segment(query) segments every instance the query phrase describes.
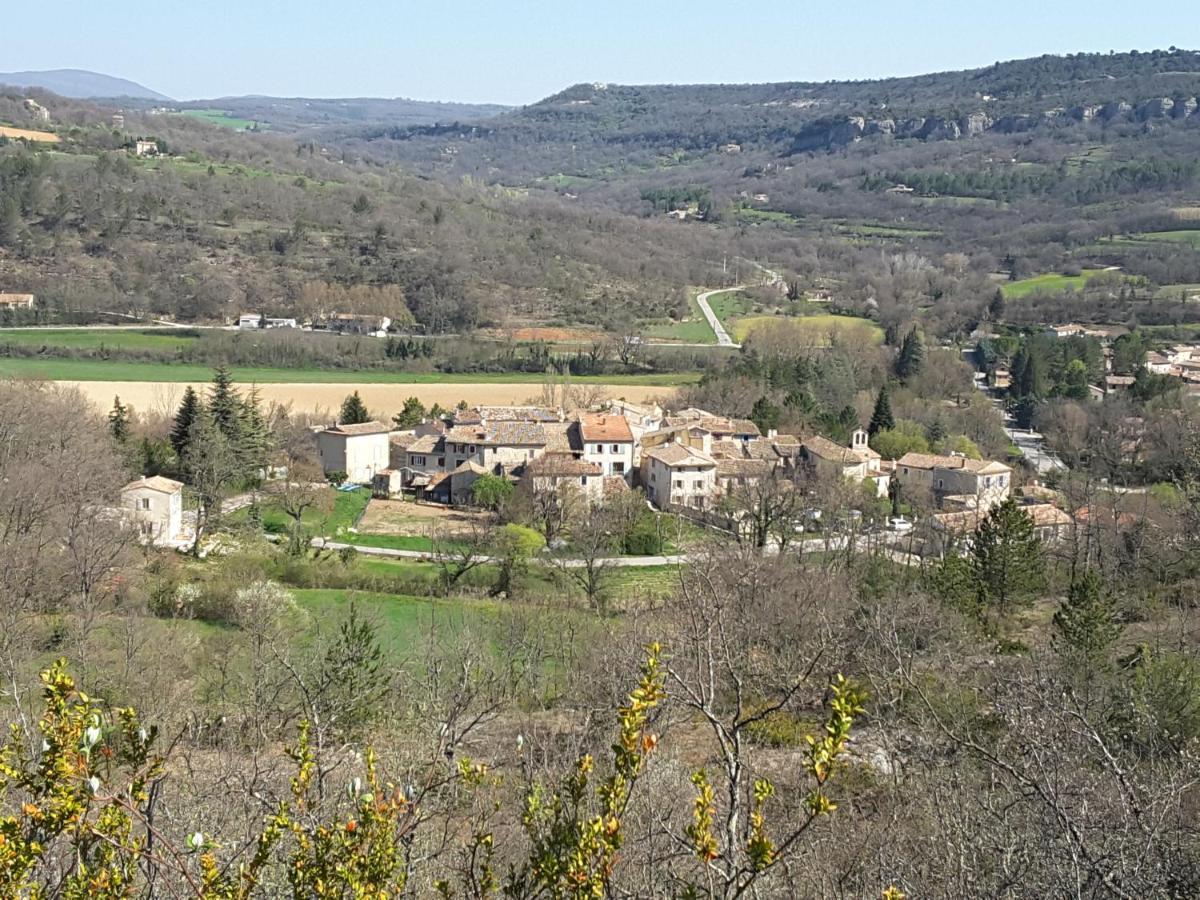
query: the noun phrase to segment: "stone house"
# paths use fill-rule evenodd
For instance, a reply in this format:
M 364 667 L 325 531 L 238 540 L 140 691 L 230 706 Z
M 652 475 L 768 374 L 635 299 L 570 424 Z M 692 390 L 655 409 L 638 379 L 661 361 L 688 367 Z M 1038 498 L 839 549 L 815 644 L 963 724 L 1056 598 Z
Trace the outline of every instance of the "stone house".
M 590 413 L 579 417 L 578 428 L 583 460 L 600 465 L 604 475 L 618 475 L 627 479 L 631 478 L 634 467 L 635 440 L 631 427 L 624 416 L 610 413 Z
M 985 512 L 1006 499 L 1010 493 L 1012 473 L 1010 466 L 994 461 L 974 460 L 958 454 L 940 455 L 909 452 L 896 461 L 893 475 L 898 481 L 903 492 L 911 496 L 927 493 L 932 495 L 936 504 L 941 508 L 973 509 Z
M 143 542 L 159 545 L 168 545 L 183 540 L 183 483 L 160 476 L 140 478 L 124 486 L 120 492 L 121 508 L 136 526 Z
M 840 479 L 858 482 L 871 481 L 877 497 L 887 497 L 891 473 L 884 470 L 880 455 L 869 447 L 867 433 L 860 429 L 853 432 L 849 446 L 842 446 L 822 436 L 817 435 L 803 440 L 800 445 L 801 461 L 817 479 L 826 480 Z
M 717 462 L 708 454 L 681 443 L 669 443 L 643 452 L 640 471 L 642 485 L 649 499 L 661 509 L 680 507 L 702 510 L 708 508 L 715 493 Z
M 388 468 L 390 464 L 389 428 L 381 422 L 373 421 L 359 424 L 333 425 L 316 433 L 318 450 L 324 473 L 345 472 L 348 482 L 371 485 L 376 473 Z

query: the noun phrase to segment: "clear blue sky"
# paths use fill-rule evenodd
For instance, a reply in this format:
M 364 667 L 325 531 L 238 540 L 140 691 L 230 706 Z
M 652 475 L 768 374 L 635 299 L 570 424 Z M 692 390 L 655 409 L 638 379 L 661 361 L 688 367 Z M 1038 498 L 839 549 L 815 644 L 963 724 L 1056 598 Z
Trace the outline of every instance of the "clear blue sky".
M 1111 0 L 1010 0 L 1004 3 L 863 0 L 776 2 L 693 0 L 526 0 L 522 2 L 471 0 L 152 0 L 140 3 L 64 0 L 50 4 L 8 2 L 1 16 L 7 37 L 0 70 L 81 68 L 129 78 L 180 100 L 251 93 L 298 96 L 404 96 L 421 99 L 528 103 L 576 82 L 673 83 L 851 79 L 974 67 L 1044 53 L 1200 46 L 1194 2 L 1147 0 L 1133 4 Z

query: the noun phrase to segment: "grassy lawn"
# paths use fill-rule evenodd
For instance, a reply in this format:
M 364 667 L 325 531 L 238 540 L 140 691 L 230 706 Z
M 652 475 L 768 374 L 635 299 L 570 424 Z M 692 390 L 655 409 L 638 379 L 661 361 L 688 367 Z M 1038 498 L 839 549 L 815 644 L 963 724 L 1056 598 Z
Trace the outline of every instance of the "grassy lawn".
M 837 233 L 859 237 L 902 238 L 925 237 L 935 237 L 941 235 L 940 231 L 917 228 L 876 223 L 865 223 L 843 222 L 835 225 L 834 229 Z
M 679 341 L 685 343 L 716 344 L 715 335 L 701 311 L 693 294 L 689 294 L 689 317 L 683 321 L 662 323 L 647 327 L 644 332 L 645 337 L 654 339 Z
M 1080 290 L 1090 278 L 1101 273 L 1102 269 L 1084 270 L 1080 275 L 1071 276 L 1054 273 L 1048 273 L 1004 284 L 1001 288 L 1004 296 L 1009 299 L 1017 299 L 1036 292 L 1045 293 L 1058 293 L 1069 289 Z
M 203 365 L 138 362 L 117 360 L 12 358 L 0 358 L 0 377 L 33 378 L 50 380 L 164 382 L 171 383 L 206 382 L 212 379 L 213 368 Z M 416 373 L 375 370 L 292 369 L 260 367 L 238 367 L 234 373 L 239 383 L 249 383 L 440 384 L 542 384 L 547 377 L 541 373 Z M 615 385 L 673 386 L 698 382 L 702 374 L 696 372 L 638 375 L 574 376 L 571 382 Z
M 738 219 L 749 223 L 764 223 L 768 222 L 789 225 L 797 224 L 795 217 L 788 213 L 775 210 L 747 207 L 743 207 L 736 210 L 735 214 Z
M 709 304 L 718 318 L 728 330 L 732 325 L 734 319 L 747 315 L 752 309 L 752 303 L 743 291 L 727 291 L 709 297 Z
M 173 350 L 186 346 L 199 338 L 199 332 L 187 329 L 98 329 L 76 328 L 51 329 L 35 328 L 0 328 L 0 344 L 12 344 L 34 347 L 60 347 L 76 349 L 149 350 Z
M 832 331 L 837 331 L 843 336 L 852 337 L 858 334 L 865 334 L 872 343 L 881 343 L 883 339 L 883 331 L 873 322 L 865 318 L 828 314 L 801 317 L 755 316 L 741 319 L 734 323 L 733 334 L 735 340 L 742 342 L 758 327 L 768 327 L 776 323 L 790 323 L 790 327 L 798 327 L 804 331 L 818 336 L 827 335 Z
M 257 123 L 252 121 L 232 116 L 228 111 L 222 109 L 208 108 L 188 109 L 182 111 L 182 115 L 198 119 L 216 125 L 232 129 L 243 130 L 248 129 L 256 124 L 262 127 L 261 123 Z
M 301 519 L 303 526 L 312 533 L 332 537 L 356 523 L 370 500 L 370 489 L 362 488 L 352 492 L 340 492 L 331 487 L 329 491 L 334 497 L 332 506 L 328 513 L 310 507 L 303 512 Z M 266 496 L 260 508 L 264 532 L 277 534 L 287 533 L 291 526 L 291 519 Z M 249 509 L 243 506 L 225 518 L 230 524 L 240 524 L 248 521 Z
M 358 532 L 341 537 L 346 542 L 362 546 L 429 553 L 433 553 L 433 542 L 429 537 L 420 535 L 375 534 Z M 454 542 L 445 542 L 449 544 Z

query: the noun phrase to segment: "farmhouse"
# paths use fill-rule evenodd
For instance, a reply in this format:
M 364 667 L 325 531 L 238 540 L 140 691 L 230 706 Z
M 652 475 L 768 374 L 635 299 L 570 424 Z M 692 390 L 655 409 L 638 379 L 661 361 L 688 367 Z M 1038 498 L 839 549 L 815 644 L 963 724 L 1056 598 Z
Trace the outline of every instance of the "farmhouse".
M 121 488 L 121 508 L 136 525 L 140 536 L 144 542 L 159 545 L 168 545 L 183 540 L 183 483 L 159 476 L 139 478 Z
M 578 423 L 578 430 L 584 459 L 600 466 L 604 475 L 615 475 L 629 478 L 633 472 L 635 440 L 630 425 L 624 416 L 607 413 L 594 413 L 581 416 Z
M 30 293 L 8 293 L 0 292 L 0 310 L 34 309 L 35 294 Z
M 344 472 L 348 481 L 360 484 L 371 484 L 376 473 L 388 468 L 390 463 L 389 427 L 377 421 L 358 424 L 333 425 L 317 433 L 318 450 L 324 473 Z
M 907 496 L 926 492 L 931 494 L 938 506 L 986 511 L 1003 501 L 1009 494 L 1012 471 L 1007 465 L 994 461 L 974 460 L 958 454 L 938 455 L 909 452 L 896 461 L 894 475 Z
M 578 458 L 569 453 L 551 452 L 542 455 L 524 466 L 524 477 L 535 492 L 552 492 L 564 485 L 577 489 L 591 502 L 601 499 L 605 490 L 605 480 L 603 470 L 599 464 Z
M 643 452 L 641 466 L 641 480 L 648 498 L 661 509 L 684 507 L 695 509 L 706 509 L 715 492 L 717 463 L 710 455 L 684 444 L 672 442 Z
M 805 439 L 800 444 L 801 458 L 811 474 L 820 480 L 842 479 L 858 482 L 870 480 L 877 497 L 887 497 L 891 474 L 883 470 L 881 456 L 868 446 L 868 434 L 860 429 L 852 433 L 850 446 L 844 447 L 820 435 Z

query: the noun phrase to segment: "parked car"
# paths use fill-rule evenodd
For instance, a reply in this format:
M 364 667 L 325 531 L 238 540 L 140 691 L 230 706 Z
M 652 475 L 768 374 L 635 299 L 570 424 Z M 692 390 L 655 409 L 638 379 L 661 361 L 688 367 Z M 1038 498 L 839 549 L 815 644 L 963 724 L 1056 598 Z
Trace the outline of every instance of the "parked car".
M 913 528 L 913 523 L 902 517 L 893 517 L 888 519 L 888 530 L 894 533 L 905 533 L 910 532 Z

